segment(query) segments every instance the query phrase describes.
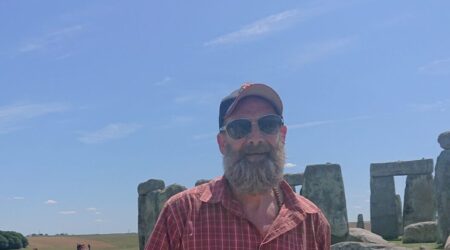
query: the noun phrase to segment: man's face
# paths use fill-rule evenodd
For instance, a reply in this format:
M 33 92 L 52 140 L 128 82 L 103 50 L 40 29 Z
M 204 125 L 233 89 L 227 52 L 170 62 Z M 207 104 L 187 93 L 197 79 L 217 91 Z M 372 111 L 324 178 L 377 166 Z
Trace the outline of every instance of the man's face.
M 272 105 L 265 100 L 257 97 L 246 97 L 240 101 L 233 113 L 225 120 L 225 124 L 236 119 L 245 118 L 252 121 L 252 126 L 250 134 L 240 139 L 233 139 L 225 132 L 219 133 L 218 137 L 218 141 L 223 157 L 224 172 L 225 176 L 237 192 L 247 194 L 255 194 L 267 192 L 275 186 L 282 180 L 284 161 L 285 157 L 284 152 L 284 144 L 287 127 L 283 126 L 273 134 L 267 134 L 259 130 L 257 120 L 265 115 L 276 114 Z

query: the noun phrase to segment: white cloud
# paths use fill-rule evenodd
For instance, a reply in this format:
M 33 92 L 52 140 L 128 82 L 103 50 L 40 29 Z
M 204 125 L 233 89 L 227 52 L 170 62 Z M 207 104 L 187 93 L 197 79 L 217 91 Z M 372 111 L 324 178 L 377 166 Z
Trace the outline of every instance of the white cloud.
M 74 36 L 79 33 L 83 30 L 83 26 L 78 24 L 79 25 L 74 25 L 62 28 L 62 29 L 48 33 L 36 38 L 30 40 L 19 47 L 19 53 L 27 53 L 46 49 L 52 47 L 52 48 L 56 47 L 66 40 Z
M 45 201 L 45 204 L 52 205 L 59 203 L 58 202 L 54 200 L 50 200 L 52 199 Z
M 240 29 L 236 31 L 223 35 L 205 43 L 204 46 L 210 46 L 217 45 L 234 43 L 266 34 L 285 27 L 287 23 L 286 22 L 292 19 L 302 13 L 298 10 L 289 10 L 266 17 L 256 21 L 254 23 L 247 25 Z
M 355 116 L 357 117 L 353 117 L 344 119 L 331 120 L 315 121 L 308 122 L 302 123 L 297 124 L 287 125 L 289 129 L 294 129 L 303 128 L 314 127 L 331 124 L 335 124 L 337 123 L 354 121 L 370 119 L 374 117 L 368 116 Z
M 91 144 L 102 143 L 111 140 L 116 139 L 123 138 L 130 135 L 135 132 L 143 126 L 135 123 L 112 123 L 98 130 L 88 133 L 84 133 L 81 137 L 77 138 L 82 142 L 87 144 Z
M 5 106 L 0 106 L 0 134 L 10 133 L 15 130 L 19 129 L 23 122 L 31 119 L 36 118 L 50 114 L 55 113 L 62 112 L 67 110 L 67 106 L 62 104 L 54 103 L 47 104 L 17 104 Z
M 72 215 L 77 213 L 78 212 L 71 210 L 67 210 L 69 211 L 60 211 L 59 214 L 66 215 Z
M 441 100 L 429 103 L 413 104 L 408 105 L 415 111 L 418 112 L 428 112 L 437 111 L 444 112 L 450 109 L 450 99 L 445 99 L 447 100 Z
M 296 164 L 292 163 L 285 163 L 284 167 L 287 168 L 291 168 L 297 166 Z
M 93 222 L 100 223 L 104 222 L 103 221 L 102 219 L 97 219 Z
M 423 73 L 433 75 L 445 75 L 450 74 L 450 58 L 445 58 L 447 59 L 441 59 L 430 62 L 422 66 L 418 69 L 420 73 Z
M 24 197 L 16 196 L 11 199 L 16 200 L 24 200 L 25 198 Z
M 167 85 L 171 80 L 172 82 L 172 78 L 170 76 L 166 76 L 165 78 L 159 81 L 154 83 L 154 86 L 163 86 Z
M 98 209 L 94 207 L 90 207 L 85 209 L 88 211 L 94 212 L 98 210 Z
M 341 37 L 343 38 L 338 38 L 320 42 L 318 42 L 305 46 L 300 52 L 296 54 L 293 61 L 295 65 L 302 66 L 307 64 L 316 62 L 324 59 L 330 56 L 340 53 L 346 49 L 355 41 L 355 37 Z

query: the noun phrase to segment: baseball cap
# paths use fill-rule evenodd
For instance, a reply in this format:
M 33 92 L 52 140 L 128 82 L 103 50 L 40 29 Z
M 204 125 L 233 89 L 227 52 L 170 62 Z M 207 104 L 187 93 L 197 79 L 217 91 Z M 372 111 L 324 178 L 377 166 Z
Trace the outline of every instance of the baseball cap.
M 220 104 L 219 117 L 219 129 L 223 126 L 224 121 L 228 116 L 232 114 L 240 100 L 248 96 L 257 96 L 263 98 L 272 104 L 274 108 L 278 115 L 282 116 L 283 109 L 283 105 L 281 100 L 279 96 L 272 88 L 265 84 L 259 83 L 243 83 L 240 88 L 234 91 L 227 96 L 223 98 Z

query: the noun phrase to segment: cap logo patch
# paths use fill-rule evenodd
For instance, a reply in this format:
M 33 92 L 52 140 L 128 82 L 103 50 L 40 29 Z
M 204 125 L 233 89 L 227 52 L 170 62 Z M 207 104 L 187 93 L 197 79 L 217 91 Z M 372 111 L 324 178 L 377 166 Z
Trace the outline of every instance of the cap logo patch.
M 246 89 L 252 85 L 249 83 L 246 83 L 242 84 L 242 85 L 240 89 L 239 93 L 241 93 Z

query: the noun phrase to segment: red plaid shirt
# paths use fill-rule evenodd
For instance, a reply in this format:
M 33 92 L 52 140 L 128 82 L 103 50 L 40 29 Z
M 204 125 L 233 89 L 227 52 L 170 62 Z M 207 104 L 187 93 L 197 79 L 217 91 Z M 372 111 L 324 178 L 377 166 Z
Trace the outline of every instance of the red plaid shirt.
M 175 195 L 166 202 L 153 231 L 146 245 L 145 250 L 175 249 L 215 249 L 231 249 L 235 250 L 262 249 L 294 249 L 317 250 L 329 250 L 331 245 L 330 226 L 320 209 L 307 199 L 293 192 L 290 186 L 284 181 L 280 184 L 280 188 L 284 195 L 284 203 L 277 216 L 266 235 L 262 236 L 256 228 L 246 217 L 238 201 L 232 198 L 226 179 L 223 177 L 210 182 L 182 192 Z

